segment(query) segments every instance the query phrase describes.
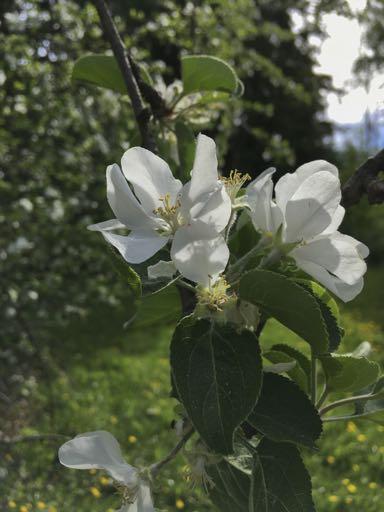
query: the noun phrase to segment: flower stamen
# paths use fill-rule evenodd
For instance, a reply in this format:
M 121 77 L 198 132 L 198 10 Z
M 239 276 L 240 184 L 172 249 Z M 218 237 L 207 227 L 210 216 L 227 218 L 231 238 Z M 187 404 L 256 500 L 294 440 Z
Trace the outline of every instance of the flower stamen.
M 166 224 L 164 229 L 161 230 L 161 234 L 169 235 L 170 234 L 174 234 L 179 227 L 184 224 L 184 222 L 179 210 L 181 206 L 181 203 L 179 199 L 176 200 L 175 204 L 172 204 L 170 194 L 166 193 L 164 197 L 159 198 L 163 205 L 153 210 L 153 213 L 165 221 Z
M 251 180 L 251 176 L 247 173 L 243 174 L 237 170 L 231 170 L 229 177 L 220 177 L 221 180 L 224 184 L 227 192 L 233 203 L 236 198 L 239 192 L 242 187 L 247 181 Z

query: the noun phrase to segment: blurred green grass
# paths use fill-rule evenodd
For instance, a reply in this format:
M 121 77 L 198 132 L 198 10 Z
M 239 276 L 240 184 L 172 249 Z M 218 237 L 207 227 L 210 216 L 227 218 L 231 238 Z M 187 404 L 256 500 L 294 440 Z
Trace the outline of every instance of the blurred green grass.
M 30 382 L 26 394 L 28 407 L 19 434 L 56 433 L 72 436 L 80 432 L 102 429 L 111 431 L 120 442 L 128 462 L 138 466 L 150 464 L 165 455 L 175 441 L 170 425 L 175 403 L 169 396 L 168 347 L 172 329 L 143 329 L 124 331 L 122 326 L 126 316 L 124 309 L 112 308 L 94 312 L 92 317 L 58 334 L 50 349 L 45 378 Z M 25 512 L 41 510 L 52 512 L 106 512 L 119 508 L 119 499 L 109 480 L 101 472 L 77 471 L 61 467 L 57 460 L 57 449 L 60 444 L 57 440 L 13 444 L 7 446 L 1 458 L 0 496 L 5 497 L 5 510 Z M 313 476 L 314 496 L 319 512 L 380 512 L 384 498 L 384 428 L 367 422 L 359 424 L 348 423 L 326 424 L 318 453 L 303 453 Z M 369 271 L 366 288 L 356 301 L 343 307 L 343 325 L 346 331 L 341 350 L 350 351 L 365 339 L 373 344 L 373 357 L 383 364 L 383 271 L 374 268 Z M 181 456 L 163 472 L 155 490 L 156 505 L 159 510 L 170 511 L 208 512 L 213 508 L 199 489 L 192 489 L 183 478 L 185 460 Z M 276 322 L 269 322 L 260 341 L 263 347 L 276 343 L 288 342 L 305 351 L 306 345 Z

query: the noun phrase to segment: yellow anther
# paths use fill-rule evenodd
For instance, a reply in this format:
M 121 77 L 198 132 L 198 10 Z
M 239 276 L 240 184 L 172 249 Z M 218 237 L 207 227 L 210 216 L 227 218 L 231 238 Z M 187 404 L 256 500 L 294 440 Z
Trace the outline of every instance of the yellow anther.
M 233 202 L 235 200 L 238 193 L 244 184 L 251 179 L 250 175 L 248 173 L 244 174 L 236 170 L 231 170 L 229 177 L 222 177 L 221 180 L 224 184 L 227 192 Z
M 221 277 L 211 286 L 203 288 L 204 287 L 197 287 L 197 297 L 199 305 L 204 306 L 211 310 L 215 312 L 222 311 L 222 307 L 233 297 L 226 292 L 230 287 L 224 277 Z

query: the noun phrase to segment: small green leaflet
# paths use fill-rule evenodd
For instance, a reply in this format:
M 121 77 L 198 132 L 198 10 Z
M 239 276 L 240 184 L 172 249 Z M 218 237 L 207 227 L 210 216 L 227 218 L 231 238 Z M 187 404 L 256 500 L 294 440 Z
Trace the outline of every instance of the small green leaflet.
M 187 412 L 190 419 L 203 440 L 212 451 L 223 454 L 233 453 L 233 437 L 235 429 L 242 423 L 252 410 L 259 395 L 262 378 L 260 349 L 255 333 L 245 330 L 239 332 L 231 324 L 219 325 L 207 320 L 196 320 L 191 316 L 182 320 L 176 328 L 171 345 L 171 365 L 173 381 L 178 395 Z
M 209 55 L 192 55 L 182 57 L 181 62 L 181 71 L 184 94 L 188 94 L 193 92 L 212 91 L 221 91 L 233 94 L 242 94 L 242 88 L 239 83 L 240 82 L 233 68 L 223 60 Z
M 318 413 L 306 394 L 292 381 L 283 376 L 271 373 L 264 374 L 263 383 L 260 396 L 255 407 L 249 416 L 247 421 L 260 432 L 269 438 L 275 441 L 286 441 L 313 448 L 315 447 L 315 441 L 320 437 L 322 430 L 322 423 Z
M 330 354 L 319 357 L 325 373 L 327 386 L 330 391 L 354 392 L 362 389 L 377 381 L 380 371 L 379 365 L 375 362 L 371 361 L 364 357 L 355 357 L 351 355 L 345 355 Z
M 104 88 L 110 89 L 121 94 L 126 95 L 127 93 L 127 87 L 125 83 L 118 64 L 114 56 L 98 54 L 89 54 L 78 59 L 75 63 L 72 72 L 72 79 L 88 83 Z M 148 73 L 143 66 L 140 66 L 140 70 L 143 80 L 149 83 L 151 80 Z
M 307 341 L 315 354 L 327 353 L 329 341 L 327 329 L 319 306 L 312 294 L 299 285 L 282 275 L 271 271 L 255 269 L 245 273 L 240 281 L 240 297 L 260 307 L 269 315 L 273 317 Z

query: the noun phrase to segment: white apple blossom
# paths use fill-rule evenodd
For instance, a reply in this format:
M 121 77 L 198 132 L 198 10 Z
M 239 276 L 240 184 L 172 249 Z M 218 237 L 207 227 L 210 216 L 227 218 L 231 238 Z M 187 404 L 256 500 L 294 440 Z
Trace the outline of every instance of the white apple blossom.
M 117 218 L 88 227 L 92 230 L 101 231 L 105 239 L 119 251 L 126 261 L 133 263 L 140 263 L 150 258 L 171 241 L 171 258 L 178 271 L 187 278 L 202 284 L 210 282 L 211 278 L 224 270 L 229 257 L 228 249 L 221 234 L 227 225 L 231 214 L 231 201 L 219 177 L 215 143 L 210 137 L 200 134 L 197 141 L 195 158 L 190 181 L 183 186 L 179 180 L 175 179 L 167 163 L 159 157 L 144 148 L 136 147 L 127 150 L 122 157 L 122 172 L 116 163 L 107 168 L 107 196 L 110 206 Z M 115 233 L 114 230 L 126 227 L 131 232 L 126 236 Z
M 352 300 L 363 288 L 363 276 L 366 271 L 365 259 L 369 253 L 368 247 L 352 238 L 337 231 L 343 219 L 345 211 L 341 204 L 341 190 L 337 167 L 321 159 L 301 165 L 294 173 L 286 173 L 276 184 L 274 198 L 272 176 L 275 169 L 268 169 L 247 186 L 247 199 L 253 224 L 257 230 L 265 233 L 276 234 L 279 230 L 282 244 L 293 244 L 289 254 L 300 268 L 317 280 L 345 302 Z
M 102 469 L 108 472 L 115 482 L 118 488 L 122 491 L 123 499 L 123 503 L 118 512 L 155 512 L 152 500 L 150 488 L 148 482 L 142 478 L 138 470 L 126 462 L 123 458 L 119 444 L 111 433 L 104 431 L 96 431 L 81 434 L 61 446 L 58 453 L 61 464 L 69 468 L 80 469 Z

